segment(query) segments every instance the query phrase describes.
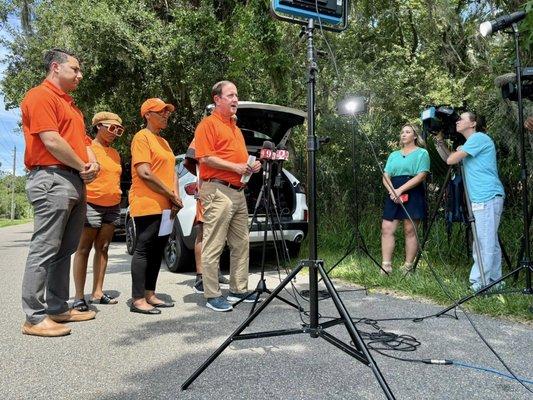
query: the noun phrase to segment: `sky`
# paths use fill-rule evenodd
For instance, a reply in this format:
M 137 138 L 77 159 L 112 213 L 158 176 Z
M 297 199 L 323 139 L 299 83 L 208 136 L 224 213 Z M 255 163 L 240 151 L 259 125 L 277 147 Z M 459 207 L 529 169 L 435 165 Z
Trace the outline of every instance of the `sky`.
M 0 170 L 12 173 L 14 148 L 16 147 L 16 176 L 24 175 L 24 165 L 23 161 L 24 149 L 24 139 L 19 127 L 20 117 L 20 111 L 18 108 L 7 111 L 5 108 L 4 95 L 0 90 Z M 9 16 L 8 23 L 12 26 L 17 27 L 21 26 L 16 16 Z M 3 79 L 6 64 L 0 61 L 0 79 Z M 3 60 L 7 54 L 7 49 L 0 46 L 0 59 Z M 0 37 L 5 38 L 9 37 L 5 28 L 0 27 Z

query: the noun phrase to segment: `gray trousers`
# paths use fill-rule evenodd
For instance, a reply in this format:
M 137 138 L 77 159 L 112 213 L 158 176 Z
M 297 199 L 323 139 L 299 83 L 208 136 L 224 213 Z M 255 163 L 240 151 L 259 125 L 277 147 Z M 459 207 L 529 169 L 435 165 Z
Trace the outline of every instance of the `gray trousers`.
M 76 251 L 84 224 L 86 209 L 85 185 L 77 173 L 56 169 L 42 169 L 30 172 L 26 186 L 27 196 L 34 209 L 34 231 L 31 241 L 22 284 L 22 305 L 28 322 L 36 324 L 42 321 L 47 314 L 59 314 L 68 310 L 70 274 L 70 257 Z

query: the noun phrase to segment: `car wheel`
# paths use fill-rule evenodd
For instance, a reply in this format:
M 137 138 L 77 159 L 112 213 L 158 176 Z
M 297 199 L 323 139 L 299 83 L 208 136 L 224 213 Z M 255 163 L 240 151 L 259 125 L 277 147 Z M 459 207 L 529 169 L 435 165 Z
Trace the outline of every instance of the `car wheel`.
M 172 272 L 182 272 L 194 269 L 195 263 L 193 251 L 187 248 L 182 238 L 180 233 L 173 233 L 169 238 L 164 250 L 164 259 L 168 269 Z
M 128 254 L 133 255 L 135 249 L 136 241 L 136 231 L 134 222 L 133 218 L 129 218 L 127 221 L 126 226 L 126 246 Z

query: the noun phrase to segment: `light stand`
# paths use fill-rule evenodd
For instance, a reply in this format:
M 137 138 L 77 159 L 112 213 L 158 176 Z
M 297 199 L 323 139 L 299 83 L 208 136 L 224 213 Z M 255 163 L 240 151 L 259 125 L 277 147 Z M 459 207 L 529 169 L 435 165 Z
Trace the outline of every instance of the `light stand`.
M 355 243 L 344 255 L 340 260 L 327 271 L 328 274 L 339 265 L 351 253 L 358 249 L 363 253 L 379 268 L 385 272 L 378 260 L 370 254 L 359 227 L 359 204 L 358 191 L 357 170 L 355 162 L 356 148 L 356 127 L 357 121 L 356 117 L 366 112 L 367 106 L 367 100 L 360 96 L 349 96 L 338 103 L 338 114 L 342 116 L 348 116 L 350 120 L 350 124 L 352 128 L 351 153 L 352 161 L 352 172 L 353 200 L 355 208 L 353 225 L 355 230 L 354 237 Z M 364 288 L 365 292 L 368 289 Z
M 520 263 L 519 269 L 526 269 L 526 287 L 524 290 L 524 294 L 533 294 L 531 272 L 532 265 L 531 260 L 530 245 L 529 226 L 530 220 L 528 215 L 529 201 L 528 196 L 527 169 L 525 147 L 524 117 L 523 110 L 522 85 L 522 70 L 520 56 L 519 38 L 520 36 L 517 24 L 516 22 L 512 24 L 512 30 L 514 35 L 516 59 L 515 65 L 517 84 L 518 116 L 518 122 L 520 145 L 520 165 L 521 163 L 520 179 L 522 187 L 522 203 L 523 225 L 523 238 L 524 248 L 523 257 Z
M 307 100 L 308 109 L 307 146 L 307 176 L 309 196 L 309 260 L 302 260 L 296 267 L 266 299 L 182 385 L 182 390 L 187 389 L 190 385 L 233 341 L 299 334 L 308 334 L 313 338 L 320 337 L 364 364 L 370 367 L 381 388 L 387 399 L 395 398 L 385 379 L 371 355 L 353 321 L 327 274 L 324 269 L 324 261 L 317 258 L 317 221 L 316 198 L 317 190 L 316 179 L 316 152 L 318 148 L 317 138 L 315 134 L 315 86 L 318 67 L 316 62 L 313 38 L 314 28 L 314 19 L 309 19 L 305 32 L 307 39 L 307 53 L 309 65 L 308 73 Z M 309 267 L 310 317 L 309 323 L 297 329 L 288 329 L 241 334 L 251 323 L 304 267 Z M 319 325 L 318 300 L 318 273 L 321 276 L 339 314 L 341 317 Z M 327 332 L 325 329 L 339 324 L 344 324 L 353 345 L 344 342 Z

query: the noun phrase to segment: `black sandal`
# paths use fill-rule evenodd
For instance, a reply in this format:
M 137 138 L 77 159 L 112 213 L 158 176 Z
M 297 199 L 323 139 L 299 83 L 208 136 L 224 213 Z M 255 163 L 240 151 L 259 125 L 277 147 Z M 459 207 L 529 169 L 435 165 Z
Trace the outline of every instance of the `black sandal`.
M 72 308 L 77 310 L 81 312 L 85 312 L 89 310 L 89 308 L 85 300 L 86 299 L 75 299 L 73 303 L 73 304 Z
M 107 305 L 110 304 L 117 304 L 118 302 L 115 298 L 108 295 L 104 293 L 100 299 L 91 299 L 90 302 L 91 303 Z

